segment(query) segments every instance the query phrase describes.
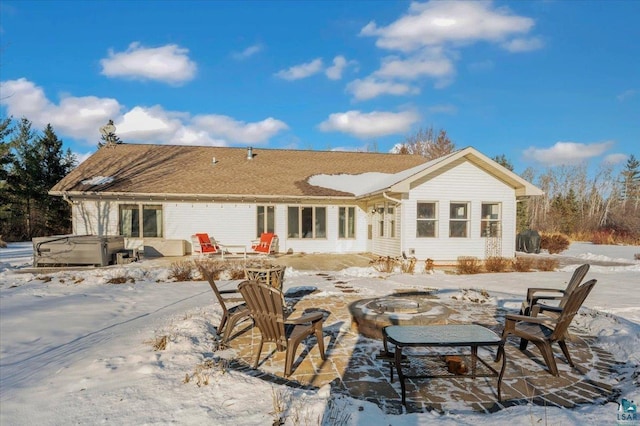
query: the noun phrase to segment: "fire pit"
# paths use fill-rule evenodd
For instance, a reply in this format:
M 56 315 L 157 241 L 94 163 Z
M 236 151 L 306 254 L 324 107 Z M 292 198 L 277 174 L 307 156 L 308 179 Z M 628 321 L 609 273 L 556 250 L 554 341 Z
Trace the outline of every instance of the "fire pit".
M 382 329 L 389 325 L 422 325 L 445 324 L 451 311 L 448 307 L 438 302 L 438 298 L 427 292 L 412 292 L 410 293 L 398 293 L 389 296 L 360 300 L 351 304 L 349 308 L 352 318 L 352 327 L 356 328 L 359 333 L 369 338 L 382 339 Z

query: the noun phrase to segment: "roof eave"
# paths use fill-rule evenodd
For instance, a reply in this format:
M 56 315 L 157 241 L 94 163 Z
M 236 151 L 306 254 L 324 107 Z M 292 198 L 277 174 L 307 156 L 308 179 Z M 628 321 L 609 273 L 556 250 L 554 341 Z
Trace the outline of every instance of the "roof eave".
M 355 200 L 356 196 L 338 196 L 334 195 L 328 196 L 290 195 L 241 194 L 181 194 L 159 193 L 141 193 L 119 192 L 81 191 L 49 191 L 49 195 L 71 198 L 98 199 L 111 199 L 116 200 L 123 199 L 138 200 L 143 199 L 169 201 L 169 200 L 216 201 L 232 201 L 269 200 L 297 200 L 301 199 L 310 200 Z

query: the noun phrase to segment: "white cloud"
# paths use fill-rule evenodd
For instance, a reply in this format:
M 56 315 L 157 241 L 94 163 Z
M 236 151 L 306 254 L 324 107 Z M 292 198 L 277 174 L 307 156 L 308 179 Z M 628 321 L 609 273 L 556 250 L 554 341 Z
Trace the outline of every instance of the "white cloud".
M 378 80 L 367 80 L 368 86 L 358 81 L 350 90 L 355 93 L 355 88 L 360 89 L 358 99 L 369 99 L 385 93 L 396 94 L 416 93 L 414 91 L 406 91 L 392 81 L 398 79 L 417 81 L 425 77 L 435 79 L 434 88 L 442 88 L 452 83 L 456 73 L 454 61 L 460 57 L 459 51 L 462 47 L 481 42 L 494 43 L 511 52 L 521 52 L 541 48 L 543 44 L 541 39 L 528 35 L 534 25 L 534 19 L 516 15 L 504 7 L 495 7 L 491 1 L 464 1 L 432 1 L 424 3 L 412 2 L 406 14 L 386 26 L 378 26 L 373 20 L 360 30 L 360 35 L 375 37 L 377 47 L 400 52 L 405 57 L 389 57 L 384 59 L 379 70 L 373 74 Z M 488 69 L 486 62 L 481 69 Z
M 383 60 L 381 68 L 373 74 L 383 78 L 395 78 L 408 79 L 412 80 L 422 76 L 437 77 L 447 77 L 452 75 L 455 71 L 451 60 L 439 54 L 430 54 L 425 57 L 419 56 L 414 56 L 404 60 L 396 57 L 388 57 Z
M 57 134 L 63 134 L 74 138 L 85 139 L 97 145 L 99 138 L 99 127 L 105 124 L 109 118 L 118 116 L 122 107 L 115 99 L 90 96 L 83 97 L 63 96 L 58 105 L 51 102 L 46 96 L 43 89 L 32 82 L 23 78 L 16 80 L 11 80 L 0 83 L 2 95 L 0 103 L 6 106 L 8 115 L 16 117 L 27 117 L 32 123 L 35 128 L 43 128 L 48 124 L 52 125 Z
M 627 101 L 627 100 L 631 99 L 637 95 L 638 95 L 638 91 L 634 89 L 630 89 L 623 92 L 617 96 L 617 100 L 621 102 Z
M 594 157 L 600 156 L 614 145 L 614 141 L 605 141 L 607 142 L 589 144 L 570 142 L 558 142 L 550 148 L 539 148 L 531 147 L 524 151 L 524 157 L 549 166 L 577 164 Z
M 96 146 L 100 140 L 99 128 L 110 119 L 114 120 L 117 135 L 126 143 L 187 144 L 217 146 L 224 146 L 234 143 L 261 143 L 288 127 L 284 122 L 270 117 L 259 122 L 245 123 L 223 115 L 200 115 L 192 118 L 189 113 L 164 110 L 161 106 L 144 107 L 136 106 L 121 114 L 122 107 L 116 100 L 108 98 L 63 96 L 58 105 L 48 100 L 42 88 L 25 79 L 0 82 L 0 103 L 7 108 L 7 114 L 17 117 L 25 116 L 32 122 L 35 129 L 42 128 L 50 123 L 61 138 L 71 137 L 92 146 Z M 88 154 L 78 154 L 78 159 L 83 160 Z
M 412 124 L 416 123 L 420 118 L 417 113 L 410 111 L 401 112 L 397 113 L 376 111 L 368 113 L 364 113 L 356 110 L 346 112 L 330 114 L 329 118 L 317 126 L 320 130 L 326 132 L 340 132 L 349 134 L 359 138 L 371 138 L 407 132 L 410 128 Z
M 130 44 L 126 52 L 116 52 L 109 50 L 108 57 L 100 61 L 103 68 L 102 74 L 111 77 L 120 77 L 147 80 L 154 80 L 177 85 L 193 79 L 198 68 L 195 63 L 188 58 L 188 50 L 173 44 L 155 48 L 144 48 L 137 41 Z
M 275 74 L 276 76 L 286 80 L 296 80 L 306 78 L 310 76 L 318 73 L 322 71 L 323 67 L 323 62 L 321 58 L 317 58 L 312 61 L 307 63 L 306 63 L 290 67 L 289 69 L 280 71 Z
M 353 60 L 349 61 L 343 56 L 339 55 L 339 56 L 334 57 L 332 66 L 326 68 L 325 73 L 328 78 L 332 80 L 338 80 L 342 78 L 342 75 L 345 69 L 350 66 L 356 66 L 357 62 Z
M 628 155 L 627 154 L 619 153 L 616 153 L 605 156 L 602 163 L 612 165 L 620 164 L 627 161 L 628 157 Z
M 360 35 L 377 37 L 376 45 L 382 48 L 404 51 L 411 51 L 426 46 L 434 46 L 446 44 L 471 44 L 479 41 L 502 42 L 514 35 L 519 35 L 528 33 L 534 25 L 533 19 L 515 15 L 505 8 L 494 8 L 491 2 L 467 1 L 432 1 L 425 3 L 412 2 L 407 14 L 385 27 L 379 27 L 372 21 L 361 30 Z
M 239 60 L 243 60 L 248 58 L 258 53 L 263 50 L 263 46 L 259 44 L 255 44 L 246 48 L 241 52 L 234 52 L 232 55 L 234 59 Z
M 543 41 L 537 37 L 530 38 L 516 38 L 512 40 L 502 43 L 502 47 L 506 50 L 510 52 L 525 52 L 530 51 L 537 50 L 543 47 L 544 45 Z
M 417 94 L 421 91 L 418 88 L 405 83 L 401 83 L 376 79 L 375 77 L 368 77 L 364 79 L 357 79 L 347 84 L 346 89 L 347 92 L 352 94 L 356 100 L 364 100 L 371 99 L 384 94 L 393 95 L 410 95 Z
M 210 134 L 237 142 L 248 143 L 258 143 L 265 142 L 280 131 L 288 129 L 286 123 L 270 117 L 259 122 L 249 123 L 239 121 L 227 116 L 210 114 L 212 115 L 202 115 L 194 117 L 193 124 L 200 129 L 205 130 Z

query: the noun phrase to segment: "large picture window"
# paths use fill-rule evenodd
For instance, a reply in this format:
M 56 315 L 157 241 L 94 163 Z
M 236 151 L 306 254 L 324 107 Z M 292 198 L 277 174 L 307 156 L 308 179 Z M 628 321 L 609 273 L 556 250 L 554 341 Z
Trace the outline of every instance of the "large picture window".
M 501 207 L 499 203 L 482 203 L 481 237 L 501 237 Z
M 355 207 L 339 207 L 338 228 L 338 237 L 345 239 L 351 239 L 355 238 L 355 226 L 356 220 L 355 211 Z
M 257 206 L 257 237 L 261 237 L 262 233 L 268 232 L 273 233 L 275 232 L 275 210 L 274 206 Z
M 288 228 L 287 232 L 288 238 L 326 238 L 326 207 L 297 206 L 295 207 L 288 207 Z
M 119 231 L 122 236 L 133 238 L 144 238 L 163 237 L 163 230 L 162 205 L 140 205 L 126 204 L 119 206 Z
M 453 238 L 466 238 L 469 234 L 468 230 L 469 226 L 469 203 L 465 202 L 454 202 L 450 204 L 450 217 L 449 236 Z
M 416 237 L 421 238 L 436 237 L 437 223 L 436 214 L 437 210 L 435 202 L 417 202 L 417 223 L 416 225 L 417 233 Z

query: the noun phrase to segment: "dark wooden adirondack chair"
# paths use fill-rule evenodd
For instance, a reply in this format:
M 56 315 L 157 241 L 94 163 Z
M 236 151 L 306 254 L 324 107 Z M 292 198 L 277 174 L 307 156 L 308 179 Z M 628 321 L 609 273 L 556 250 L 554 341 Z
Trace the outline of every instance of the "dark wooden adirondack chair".
M 230 290 L 219 290 L 214 279 L 213 272 L 208 269 L 205 264 L 200 264 L 196 263 L 203 277 L 207 280 L 217 299 L 221 307 L 223 312 L 220 324 L 217 329 L 217 333 L 221 338 L 221 343 L 227 343 L 231 336 L 231 332 L 236 324 L 244 320 L 251 319 L 249 310 L 244 302 L 242 295 L 236 289 Z
M 277 351 L 286 351 L 286 357 L 284 373 L 285 377 L 291 375 L 297 347 L 306 337 L 315 334 L 322 359 L 325 359 L 323 335 L 323 313 L 319 312 L 310 313 L 296 318 L 287 318 L 283 301 L 283 296 L 281 291 L 267 284 L 254 281 L 243 281 L 239 286 L 240 292 L 244 298 L 255 324 L 261 332 L 261 338 L 254 363 L 253 368 L 257 368 L 264 342 L 275 343 Z
M 525 350 L 529 341 L 537 346 L 542 355 L 550 373 L 556 376 L 559 375 L 552 348 L 552 343 L 558 343 L 569 365 L 574 367 L 565 340 L 568 328 L 573 319 L 597 281 L 593 279 L 581 285 L 568 296 L 563 308 L 558 311 L 558 318 L 553 318 L 542 316 L 537 316 L 540 308 L 536 305 L 532 310 L 532 316 L 508 314 L 505 320 L 505 325 L 502 335 L 503 342 L 510 334 L 520 338 L 520 349 Z M 496 358 L 496 362 L 500 360 L 500 351 Z
M 522 306 L 520 312 L 521 315 L 530 315 L 533 306 L 542 302 L 555 300 L 560 302 L 556 305 L 561 308 L 565 305 L 568 297 L 578 286 L 582 282 L 590 267 L 590 264 L 583 264 L 575 270 L 565 289 L 547 288 L 528 288 L 526 299 L 522 302 Z

